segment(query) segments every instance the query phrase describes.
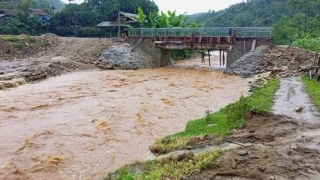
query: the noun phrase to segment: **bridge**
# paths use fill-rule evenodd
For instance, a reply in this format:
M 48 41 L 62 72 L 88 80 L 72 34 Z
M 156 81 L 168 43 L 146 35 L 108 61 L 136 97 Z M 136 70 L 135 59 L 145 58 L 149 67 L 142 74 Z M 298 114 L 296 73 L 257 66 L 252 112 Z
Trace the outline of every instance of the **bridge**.
M 153 48 L 161 49 L 161 56 L 161 60 L 160 66 L 166 66 L 170 57 L 170 50 L 175 49 L 209 50 L 207 52 L 214 50 L 219 50 L 223 52 L 223 56 L 225 51 L 228 53 L 238 44 L 244 42 L 244 53 L 253 48 L 247 48 L 248 41 L 251 46 L 256 46 L 257 41 L 262 42 L 272 42 L 273 38 L 273 28 L 269 27 L 202 27 L 200 28 L 140 28 L 130 29 L 128 33 L 129 39 L 139 39 L 137 46 L 144 40 L 144 43 L 152 42 Z

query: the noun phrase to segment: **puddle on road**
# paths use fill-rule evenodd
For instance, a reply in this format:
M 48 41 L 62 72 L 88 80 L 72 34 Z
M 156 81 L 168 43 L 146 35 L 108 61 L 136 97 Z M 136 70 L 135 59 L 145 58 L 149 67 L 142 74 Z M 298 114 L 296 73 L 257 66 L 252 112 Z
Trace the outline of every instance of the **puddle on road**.
M 136 160 L 145 160 L 151 157 L 148 147 L 158 139 L 166 135 L 180 131 L 184 129 L 187 121 L 204 116 L 206 110 L 215 111 L 236 100 L 242 95 L 247 95 L 248 89 L 246 80 L 236 77 L 230 77 L 218 72 L 214 72 L 207 70 L 200 70 L 168 67 L 156 69 L 129 71 L 86 71 L 76 72 L 58 77 L 48 79 L 36 84 L 29 84 L 18 88 L 1 91 L 0 96 L 1 100 L 0 105 L 0 179 L 99 179 L 105 177 L 106 173 Z
M 281 79 L 280 88 L 276 93 L 275 96 L 275 103 L 273 107 L 273 113 L 275 114 L 279 114 L 284 115 L 295 118 L 301 120 L 301 122 L 320 122 L 320 117 L 318 112 L 313 104 L 310 100 L 309 96 L 308 95 L 305 91 L 304 86 L 302 82 L 300 77 L 291 77 L 289 78 Z M 303 107 L 303 110 L 300 112 L 296 112 L 295 109 L 299 107 Z

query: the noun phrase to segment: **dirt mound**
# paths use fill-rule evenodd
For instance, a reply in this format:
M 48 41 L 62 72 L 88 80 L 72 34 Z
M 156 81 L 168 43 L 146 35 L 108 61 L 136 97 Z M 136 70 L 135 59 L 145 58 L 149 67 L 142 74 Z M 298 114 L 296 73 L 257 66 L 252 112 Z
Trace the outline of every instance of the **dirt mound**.
M 299 76 L 303 73 L 310 70 L 317 60 L 316 53 L 314 52 L 298 48 L 287 46 L 275 46 L 274 48 L 265 54 L 262 62 L 260 65 L 261 72 L 271 71 L 272 75 L 275 75 L 282 78 L 292 76 Z
M 36 37 L 27 36 L 23 35 L 19 36 L 0 36 L 0 60 L 3 60 L 0 64 L 0 74 L 6 75 L 9 74 L 15 74 L 15 76 L 24 78 L 29 82 L 44 79 L 48 77 L 60 75 L 64 73 L 80 69 L 92 67 L 98 62 L 98 58 L 103 50 L 109 47 L 112 43 L 111 39 L 101 38 L 84 38 L 60 37 L 53 34 L 46 34 Z M 10 77 L 7 81 L 11 81 Z
M 258 49 L 254 52 L 249 53 L 245 55 L 230 66 L 226 71 L 228 73 L 234 75 L 238 75 L 244 77 L 249 77 L 256 74 L 262 74 L 260 73 L 270 72 L 272 76 L 283 77 L 298 76 L 310 70 L 314 64 L 317 59 L 315 52 L 310 51 L 298 48 L 287 46 L 275 46 L 268 51 L 260 50 Z
M 48 39 L 48 36 L 44 35 L 39 37 L 34 37 L 22 35 L 18 36 L 0 36 L 0 60 L 5 61 L 11 61 L 19 59 L 22 59 L 33 56 L 48 49 L 52 45 Z
M 261 116 L 263 115 L 253 115 L 251 119 L 244 128 L 237 131 L 227 138 L 233 141 L 244 143 L 252 143 L 251 147 L 243 147 L 239 149 L 227 151 L 219 158 L 205 171 L 190 176 L 185 179 L 244 179 L 318 179 L 320 172 L 320 153 L 320 139 L 319 133 L 312 133 L 317 131 L 310 129 L 303 124 L 298 125 L 297 121 L 288 117 L 275 115 Z M 314 125 L 318 131 L 320 125 L 314 124 Z

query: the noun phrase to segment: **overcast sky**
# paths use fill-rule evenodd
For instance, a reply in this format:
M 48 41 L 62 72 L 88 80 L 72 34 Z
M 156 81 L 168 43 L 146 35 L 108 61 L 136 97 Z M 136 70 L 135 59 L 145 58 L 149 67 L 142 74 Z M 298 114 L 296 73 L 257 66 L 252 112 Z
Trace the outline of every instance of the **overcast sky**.
M 182 14 L 186 12 L 188 12 L 185 14 L 192 14 L 202 12 L 207 12 L 210 10 L 214 10 L 216 11 L 221 10 L 227 8 L 231 5 L 236 3 L 243 2 L 243 0 L 154 0 L 154 1 L 158 6 L 161 11 L 165 11 L 169 10 L 173 11 L 175 9 L 178 14 Z
M 175 9 L 177 13 L 180 14 L 187 12 L 186 14 L 192 14 L 202 12 L 207 12 L 210 10 L 214 10 L 216 11 L 224 9 L 228 7 L 233 4 L 240 3 L 238 2 L 242 2 L 245 0 L 154 0 L 154 1 L 158 6 L 160 10 L 165 12 L 169 10 L 174 11 Z M 78 3 L 83 2 L 83 0 L 76 0 L 74 1 Z M 66 3 L 69 1 L 67 0 L 61 0 Z

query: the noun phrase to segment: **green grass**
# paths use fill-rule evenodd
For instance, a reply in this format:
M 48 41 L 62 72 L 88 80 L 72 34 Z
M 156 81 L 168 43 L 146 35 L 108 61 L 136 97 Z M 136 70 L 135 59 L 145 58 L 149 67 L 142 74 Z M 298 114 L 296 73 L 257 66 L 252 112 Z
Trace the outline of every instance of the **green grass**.
M 35 43 L 36 42 L 36 38 L 32 36 L 29 35 L 25 37 L 26 42 L 27 42 L 31 44 L 31 43 Z
M 222 151 L 220 149 L 215 151 L 210 151 L 202 153 L 197 155 L 191 156 L 183 160 L 179 161 L 170 161 L 165 163 L 157 160 L 153 160 L 143 163 L 139 163 L 131 165 L 126 166 L 119 169 L 116 172 L 108 174 L 106 180 L 134 180 L 132 179 L 141 180 L 146 180 L 167 179 L 165 178 L 174 179 L 180 179 L 181 175 L 190 174 L 203 170 L 210 166 L 214 161 L 217 158 L 221 155 Z
M 17 42 L 21 39 L 18 38 L 18 36 L 8 35 L 4 36 L 2 36 L 1 39 L 5 40 L 3 41 L 13 42 Z
M 32 36 L 24 36 L 26 35 L 21 36 L 9 35 L 3 35 L 5 36 L 0 36 L 1 39 L 5 41 L 10 42 L 14 48 L 21 51 L 22 50 L 28 45 L 28 46 L 33 47 L 29 44 L 31 44 L 36 42 L 36 38 Z
M 320 111 L 320 82 L 319 82 L 314 79 L 311 79 L 310 81 L 309 75 L 306 75 L 302 76 L 302 82 L 304 83 L 306 91 L 309 95 L 316 107 L 317 107 L 318 111 Z
M 14 42 L 13 47 L 19 50 L 23 50 L 25 46 L 23 46 L 25 45 L 20 42 L 17 43 L 15 43 Z
M 268 113 L 272 106 L 275 92 L 279 87 L 280 83 L 280 79 L 273 79 L 263 86 L 254 90 L 254 92 L 248 97 L 241 97 L 240 100 L 227 106 L 219 111 L 209 115 L 210 116 L 188 122 L 185 131 L 174 134 L 166 137 L 158 141 L 150 147 L 150 150 L 155 153 L 165 153 L 169 152 L 173 150 L 184 149 L 188 148 L 190 146 L 190 142 L 194 141 L 195 139 L 202 138 L 208 135 L 213 135 L 218 142 L 224 138 L 229 134 L 231 130 L 239 127 L 243 125 L 252 111 L 260 113 Z

